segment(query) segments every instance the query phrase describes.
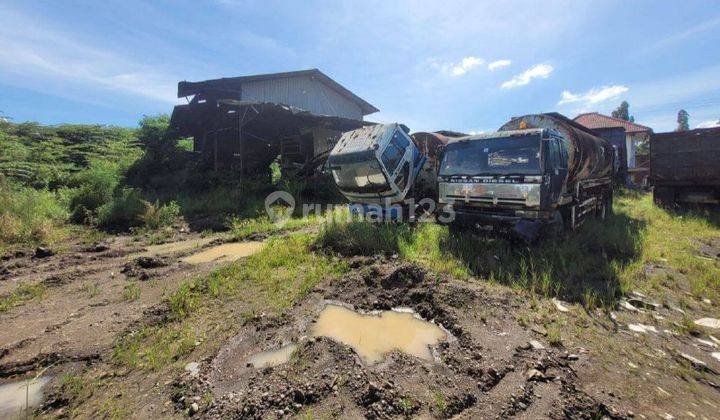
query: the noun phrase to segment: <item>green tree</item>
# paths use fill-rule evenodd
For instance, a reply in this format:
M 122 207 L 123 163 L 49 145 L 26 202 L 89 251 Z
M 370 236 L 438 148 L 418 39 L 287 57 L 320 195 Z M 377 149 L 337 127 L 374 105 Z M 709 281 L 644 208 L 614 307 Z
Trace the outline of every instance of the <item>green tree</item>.
M 154 116 L 146 116 L 140 121 L 137 133 L 137 137 L 149 158 L 155 161 L 160 162 L 165 161 L 173 156 L 177 145 L 177 137 L 169 127 L 169 117 L 165 114 Z
M 676 131 L 688 131 L 689 129 L 689 114 L 686 110 L 682 109 L 678 112 L 677 119 L 677 121 L 678 125 Z
M 627 101 L 622 101 L 619 107 L 611 113 L 612 117 L 628 121 L 634 122 L 634 117 L 629 114 L 629 105 Z
M 177 172 L 186 169 L 191 157 L 185 141 L 181 143 L 176 131 L 169 124 L 170 118 L 165 114 L 154 116 L 145 116 L 140 122 L 136 134 L 139 142 L 145 152 L 142 158 L 128 171 L 127 178 L 129 184 L 139 187 L 153 189 L 173 183 L 179 184 L 183 175 Z

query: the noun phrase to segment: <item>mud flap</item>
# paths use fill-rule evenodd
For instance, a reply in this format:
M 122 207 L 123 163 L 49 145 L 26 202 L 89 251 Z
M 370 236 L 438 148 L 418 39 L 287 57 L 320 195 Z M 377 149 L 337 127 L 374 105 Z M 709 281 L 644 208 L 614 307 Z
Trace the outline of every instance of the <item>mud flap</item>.
M 529 243 L 534 241 L 537 237 L 540 231 L 541 223 L 537 221 L 521 219 L 516 223 L 512 229 L 513 235 L 522 240 Z

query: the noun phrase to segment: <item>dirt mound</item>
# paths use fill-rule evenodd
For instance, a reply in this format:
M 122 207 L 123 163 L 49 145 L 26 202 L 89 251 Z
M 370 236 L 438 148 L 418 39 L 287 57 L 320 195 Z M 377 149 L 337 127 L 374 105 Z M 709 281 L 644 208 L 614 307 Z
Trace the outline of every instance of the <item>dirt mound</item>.
M 121 273 L 125 274 L 129 278 L 137 278 L 144 281 L 150 279 L 154 274 L 153 269 L 161 268 L 170 265 L 169 261 L 166 258 L 157 256 L 142 256 L 136 258 L 131 262 L 126 263 L 121 269 Z
M 433 277 L 415 265 L 376 259 L 372 265 L 340 280 L 319 286 L 282 317 L 260 317 L 250 320 L 213 360 L 201 364 L 200 375 L 185 375 L 177 385 L 174 400 L 178 409 L 208 417 L 273 418 L 310 412 L 315 416 L 341 416 L 377 418 L 412 416 L 447 418 L 461 414 L 468 417 L 499 418 L 518 415 L 562 417 L 566 415 L 577 418 L 619 414 L 577 389 L 572 365 L 577 358 L 559 348 L 546 345 L 541 350 L 530 345 L 528 341 L 540 338 L 516 323 L 513 313 L 522 303 L 502 295 L 485 293 L 482 287 Z M 423 360 L 395 351 L 378 363 L 367 366 L 351 348 L 326 338 L 309 338 L 308 332 L 327 300 L 352 303 L 355 309 L 368 311 L 405 307 L 445 328 L 453 335 L 434 349 L 436 361 Z M 246 364 L 247 358 L 259 350 L 278 348 L 291 340 L 299 346 L 288 362 L 272 368 L 256 369 Z M 494 322 L 486 323 L 478 319 L 478 313 L 493 307 Z M 197 395 L 213 394 L 213 403 L 197 403 Z

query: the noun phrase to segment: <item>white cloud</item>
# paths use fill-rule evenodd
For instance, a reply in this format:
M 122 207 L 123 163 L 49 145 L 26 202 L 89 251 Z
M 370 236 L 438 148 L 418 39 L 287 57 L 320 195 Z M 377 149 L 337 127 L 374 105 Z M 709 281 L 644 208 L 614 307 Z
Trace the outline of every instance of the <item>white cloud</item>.
M 511 60 L 503 59 L 501 60 L 497 60 L 492 62 L 488 64 L 488 70 L 492 71 L 511 65 Z
M 501 88 L 508 89 L 526 85 L 536 78 L 540 78 L 544 79 L 548 77 L 554 69 L 550 64 L 538 64 L 519 74 L 511 79 L 501 84 Z
M 131 96 L 147 98 L 158 102 L 171 103 L 177 102 L 175 95 L 178 77 L 164 72 L 153 66 L 138 62 L 116 53 L 81 42 L 66 32 L 53 29 L 39 21 L 8 9 L 0 10 L 0 46 L 0 78 L 8 83 L 26 86 L 30 84 L 37 89 L 62 90 L 62 86 L 72 86 L 71 92 L 77 87 L 87 87 L 123 93 Z M 31 32 L 20 30 L 23 28 L 33 27 Z M 45 88 L 54 84 L 55 88 Z
M 720 24 L 720 17 L 715 17 L 715 18 L 698 23 L 681 32 L 673 34 L 661 39 L 644 50 L 648 52 L 660 51 L 686 40 L 694 37 L 699 34 L 716 29 Z
M 443 73 L 450 75 L 455 77 L 463 75 L 474 68 L 479 66 L 483 64 L 485 61 L 477 57 L 472 56 L 468 56 L 463 58 L 457 63 L 446 63 L 441 66 Z
M 720 127 L 720 119 L 715 119 L 717 120 L 708 120 L 697 124 L 695 128 L 705 128 Z
M 588 90 L 587 92 L 575 94 L 566 90 L 562 92 L 560 101 L 557 104 L 560 105 L 571 103 L 582 102 L 586 104 L 595 104 L 607 101 L 608 100 L 616 98 L 629 90 L 626 86 L 618 85 L 614 85 L 610 86 L 605 86 Z

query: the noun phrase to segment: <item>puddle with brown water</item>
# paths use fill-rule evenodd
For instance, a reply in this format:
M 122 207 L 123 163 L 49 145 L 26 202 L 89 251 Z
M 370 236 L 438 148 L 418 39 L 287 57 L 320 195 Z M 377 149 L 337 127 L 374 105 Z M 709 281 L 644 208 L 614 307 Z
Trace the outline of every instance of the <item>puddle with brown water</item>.
M 264 247 L 264 243 L 257 241 L 248 241 L 250 242 L 227 243 L 212 247 L 182 259 L 181 261 L 191 264 L 198 264 L 208 262 L 230 262 L 245 257 L 249 256 L 258 252 Z
M 250 364 L 256 368 L 263 368 L 277 366 L 288 361 L 298 346 L 295 344 L 288 344 L 278 349 L 267 351 L 253 355 L 247 360 L 246 364 Z
M 327 337 L 350 346 L 366 363 L 371 364 L 382 361 L 387 353 L 396 350 L 427 360 L 434 360 L 431 347 L 448 338 L 447 333 L 440 327 L 432 323 L 421 319 L 411 312 L 385 311 L 375 314 L 362 314 L 338 305 L 328 304 L 321 312 L 313 328 L 313 335 Z
M 45 376 L 30 381 L 29 383 L 23 380 L 6 384 L 0 385 L 0 418 L 25 418 L 25 414 L 26 402 L 31 409 L 39 405 L 43 399 L 43 394 L 42 389 L 50 379 L 50 377 Z
M 205 238 L 193 239 L 148 246 L 145 252 L 133 256 L 153 256 L 163 254 L 171 254 L 191 250 L 196 248 L 200 248 L 218 239 L 217 237 L 209 237 Z

